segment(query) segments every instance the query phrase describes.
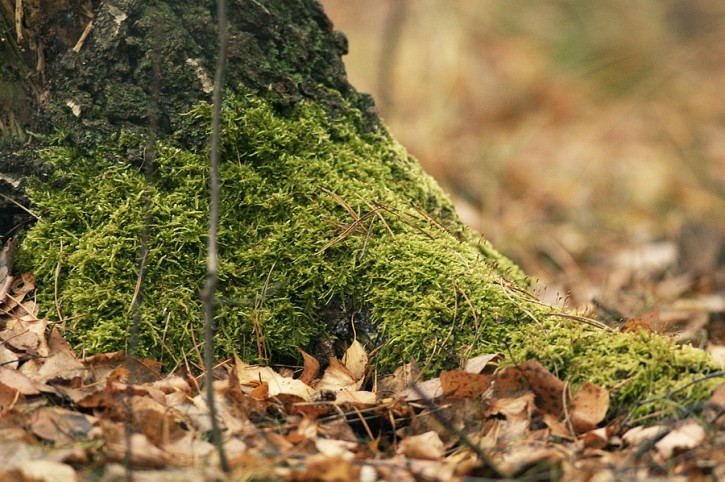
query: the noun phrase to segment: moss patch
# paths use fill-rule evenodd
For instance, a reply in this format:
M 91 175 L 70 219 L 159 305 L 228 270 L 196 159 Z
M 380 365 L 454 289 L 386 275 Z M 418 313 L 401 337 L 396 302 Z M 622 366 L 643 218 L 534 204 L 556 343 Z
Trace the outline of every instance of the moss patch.
M 303 100 L 282 114 L 260 98 L 230 94 L 223 113 L 222 200 L 219 240 L 221 256 L 217 348 L 220 357 L 236 352 L 250 361 L 269 348 L 272 362 L 290 360 L 298 347 L 314 351 L 321 341 L 351 339 L 351 320 L 370 346 L 382 345 L 375 360 L 383 370 L 414 358 L 432 370 L 453 366 L 476 353 L 511 352 L 515 359 L 535 357 L 573 383 L 589 381 L 618 389 L 617 403 L 644 398 L 716 369 L 701 351 L 675 348 L 667 339 L 609 333 L 584 327 L 571 320 L 550 317 L 552 311 L 521 290 L 527 283 L 518 268 L 462 225 L 444 193 L 387 133 L 364 131 L 361 112 L 349 107 L 346 116 L 332 121 L 322 108 Z M 172 140 L 158 143 L 154 184 L 148 187 L 140 170 L 128 162 L 144 147 L 144 139 L 125 134 L 88 156 L 72 146 L 54 145 L 41 154 L 55 168 L 54 179 L 38 181 L 28 191 L 42 218 L 23 241 L 20 262 L 38 276 L 42 306 L 53 307 L 56 283 L 61 316 L 82 315 L 68 323 L 74 343 L 90 352 L 124 348 L 137 277 L 139 244 L 146 212 L 150 220 L 148 268 L 140 337 L 142 354 L 180 362 L 182 356 L 195 356 L 193 339 L 202 340 L 198 293 L 204 279 L 207 223 L 207 153 Z M 183 144 L 189 146 L 188 138 L 206 135 L 210 108 L 202 104 L 186 117 Z M 701 384 L 686 397 L 704 397 Z

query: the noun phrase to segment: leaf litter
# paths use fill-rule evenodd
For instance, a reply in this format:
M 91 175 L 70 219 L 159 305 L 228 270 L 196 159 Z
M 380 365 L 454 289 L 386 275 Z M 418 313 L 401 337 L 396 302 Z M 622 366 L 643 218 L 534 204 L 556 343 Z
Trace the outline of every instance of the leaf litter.
M 233 468 L 232 474 L 221 474 L 216 453 L 209 440 L 210 424 L 202 391 L 202 374 L 181 370 L 166 374 L 159 363 L 149 359 L 137 360 L 120 351 L 79 358 L 62 335 L 62 327 L 38 317 L 38 308 L 31 299 L 34 278 L 28 273 L 14 279 L 4 260 L 0 267 L 0 479 L 25 481 L 117 480 L 132 468 L 135 480 L 240 480 L 256 479 L 342 481 L 367 480 L 462 480 L 466 477 L 575 480 L 637 478 L 683 475 L 711 481 L 725 476 L 725 385 L 719 387 L 698 414 L 649 426 L 632 424 L 622 418 L 606 421 L 610 393 L 588 382 L 572 393 L 571 387 L 534 360 L 513 363 L 498 353 L 467 359 L 464 369 L 440 372 L 439 376 L 424 381 L 415 362 L 405 364 L 389 375 L 376 376 L 364 346 L 355 340 L 342 357 L 321 361 L 300 350 L 304 365 L 297 371 L 249 364 L 237 357 L 219 362 L 213 381 L 224 438 L 224 448 Z M 636 329 L 652 329 L 645 322 Z

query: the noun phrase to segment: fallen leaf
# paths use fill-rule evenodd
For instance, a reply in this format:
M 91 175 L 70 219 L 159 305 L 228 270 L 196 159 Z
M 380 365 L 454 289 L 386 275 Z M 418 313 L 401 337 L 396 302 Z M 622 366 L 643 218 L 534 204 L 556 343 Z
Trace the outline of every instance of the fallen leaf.
M 145 435 L 138 433 L 134 433 L 128 438 L 124 424 L 120 423 L 115 423 L 107 422 L 102 425 L 106 443 L 105 445 L 107 454 L 110 459 L 121 462 L 128 461 L 134 465 L 144 467 L 156 468 L 161 467 L 172 462 L 172 460 L 166 452 L 152 444 Z
M 38 370 L 36 374 L 29 376 L 43 383 L 47 383 L 51 382 L 65 384 L 84 379 L 89 374 L 84 365 L 78 360 L 72 352 L 60 351 L 49 356 Z
M 531 389 L 536 395 L 535 404 L 542 412 L 551 414 L 557 416 L 561 416 L 563 409 L 563 397 L 565 385 L 561 380 L 552 374 L 539 362 L 535 360 L 529 360 L 519 365 L 519 369 L 523 370 L 523 377 L 528 383 Z
M 13 480 L 21 480 L 27 482 L 76 482 L 78 477 L 74 469 L 69 465 L 55 461 L 54 460 L 31 460 L 24 463 L 18 469 L 22 479 L 17 479 L 13 478 Z
M 717 387 L 703 408 L 703 416 L 709 423 L 716 424 L 721 424 L 725 423 L 725 384 L 722 384 Z
M 414 459 L 435 460 L 439 460 L 445 455 L 445 448 L 443 443 L 437 433 L 433 431 L 429 431 L 419 435 L 415 435 L 407 437 L 400 442 L 397 451 L 398 454 L 402 454 Z
M 528 389 L 524 381 L 523 371 L 518 367 L 514 366 L 504 368 L 495 374 L 493 382 L 493 387 L 492 398 L 496 399 L 501 398 L 514 398 L 528 391 Z
M 335 405 L 339 405 L 345 403 L 368 405 L 372 405 L 376 403 L 377 397 L 375 393 L 368 391 L 358 391 L 342 390 L 336 393 Z
M 11 329 L 7 329 L 0 332 L 0 342 L 14 351 L 20 353 L 25 353 L 31 355 L 37 355 L 40 343 L 40 339 L 37 335 L 18 323 Z
M 492 373 L 495 368 L 495 362 L 500 361 L 503 357 L 499 354 L 489 354 L 485 355 L 481 355 L 473 358 L 467 361 L 464 369 L 466 372 L 479 374 L 490 370 Z
M 176 415 L 175 411 L 171 411 L 161 403 L 147 396 L 133 396 L 131 399 L 131 407 L 133 415 L 133 423 L 137 430 L 145 435 L 150 442 L 160 447 L 171 443 L 178 439 L 183 437 L 187 432 L 180 427 L 176 420 Z
M 20 372 L 4 366 L 0 366 L 0 384 L 4 385 L 10 389 L 26 396 L 31 395 L 36 395 L 40 394 L 39 384 Z
M 392 374 L 386 375 L 380 378 L 377 383 L 377 391 L 380 398 L 386 398 L 398 393 L 409 387 L 418 380 L 420 373 L 416 363 L 412 362 L 398 367 Z
M 609 444 L 609 438 L 606 427 L 602 427 L 588 432 L 582 436 L 581 440 L 585 448 L 596 449 L 598 450 L 606 448 Z
M 441 388 L 445 397 L 453 399 L 475 398 L 480 396 L 487 388 L 493 376 L 457 370 L 455 371 L 443 371 L 440 375 Z
M 9 368 L 17 369 L 18 365 L 19 356 L 15 353 L 4 346 L 5 345 L 0 344 L 0 365 Z
M 725 369 L 725 345 L 715 345 L 711 343 L 707 345 L 706 350 L 712 358 L 721 368 Z
M 648 427 L 638 426 L 634 427 L 626 432 L 622 437 L 622 440 L 627 444 L 633 446 L 638 446 L 647 441 L 652 440 L 658 437 L 668 429 L 662 425 L 654 425 Z
M 355 457 L 352 451 L 358 447 L 357 442 L 320 438 L 315 439 L 315 448 L 322 454 L 328 457 L 339 457 L 345 460 L 351 460 Z
M 512 446 L 506 451 L 505 451 L 497 462 L 497 468 L 505 475 L 509 477 L 513 477 L 522 470 L 527 467 L 532 467 L 536 465 L 553 464 L 567 457 L 562 451 L 554 447 L 549 447 L 527 443 L 521 443 Z
M 352 375 L 356 381 L 360 382 L 361 385 L 367 369 L 368 363 L 368 355 L 362 344 L 355 340 L 346 351 L 342 359 L 342 362 Z M 360 386 L 357 387 L 359 390 Z
M 320 364 L 316 359 L 299 348 L 296 350 L 302 355 L 304 363 L 303 371 L 299 378 L 299 380 L 306 384 L 311 386 L 314 380 L 318 377 L 320 368 Z
M 515 398 L 509 398 L 495 399 L 491 400 L 487 411 L 487 415 L 502 415 L 505 420 L 497 420 L 497 432 L 495 441 L 499 445 L 504 445 L 522 437 L 529 431 L 532 414 L 535 408 L 534 401 L 535 396 L 533 392 L 527 392 L 520 396 Z
M 419 382 L 411 386 L 400 392 L 400 396 L 407 401 L 432 400 L 443 396 L 443 391 L 440 378 L 437 377 L 426 381 Z
M 4 412 L 7 408 L 13 405 L 22 398 L 20 393 L 16 390 L 8 386 L 3 383 L 0 383 L 0 412 Z
M 697 447 L 703 443 L 707 436 L 706 432 L 700 424 L 693 420 L 687 420 L 670 432 L 654 445 L 662 462 L 669 460 L 675 453 L 680 453 Z
M 361 385 L 363 380 L 358 380 L 343 363 L 331 356 L 329 366 L 324 372 L 323 376 L 315 386 L 315 390 L 329 390 L 334 391 L 349 390 L 356 391 Z
M 37 436 L 45 440 L 53 442 L 57 444 L 70 444 L 89 440 L 97 422 L 97 418 L 60 407 L 43 407 L 33 412 L 30 417 L 30 429 Z
M 305 482 L 309 481 L 324 482 L 344 482 L 360 480 L 360 468 L 351 461 L 338 456 L 336 457 L 328 457 L 323 455 L 319 455 L 308 458 L 306 467 L 304 471 L 294 471 L 285 479 L 289 482 Z
M 247 385 L 258 386 L 263 383 L 267 383 L 267 397 L 274 397 L 280 394 L 293 395 L 305 400 L 309 400 L 314 390 L 300 380 L 284 377 L 275 372 L 271 367 L 265 367 L 248 365 L 235 356 L 237 376 L 239 380 L 240 385 Z
M 588 383 L 584 383 L 574 396 L 570 416 L 572 425 L 576 433 L 579 434 L 593 430 L 604 420 L 608 409 L 610 396 L 608 391 L 595 385 Z
M 184 432 L 182 436 L 170 442 L 166 442 L 160 446 L 166 454 L 170 456 L 173 461 L 174 465 L 181 466 L 192 466 L 200 460 L 209 456 L 214 450 L 214 446 L 209 442 L 201 439 L 190 432 Z

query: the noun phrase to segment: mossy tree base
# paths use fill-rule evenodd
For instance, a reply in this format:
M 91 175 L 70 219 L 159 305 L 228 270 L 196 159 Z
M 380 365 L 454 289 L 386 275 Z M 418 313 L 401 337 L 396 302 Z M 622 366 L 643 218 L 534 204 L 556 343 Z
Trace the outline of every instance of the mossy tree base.
M 535 357 L 562 378 L 576 384 L 589 381 L 614 390 L 614 412 L 627 403 L 669 393 L 681 386 L 677 400 L 684 404 L 705 397 L 713 383 L 688 383 L 717 369 L 704 353 L 653 335 L 615 333 L 560 316 L 526 292 L 526 279 L 517 267 L 461 223 L 444 193 L 389 135 L 371 109 L 371 102 L 347 85 L 339 56 L 345 51 L 344 38 L 334 32 L 315 1 L 246 1 L 233 11 L 227 97 L 223 114 L 222 199 L 219 239 L 220 269 L 217 355 L 284 363 L 295 357 L 298 346 L 324 357 L 356 336 L 378 351 L 374 361 L 382 371 L 414 359 L 432 371 L 455 366 L 475 354 L 501 352 L 516 362 Z M 41 305 L 56 319 L 73 318 L 65 323 L 76 346 L 93 353 L 125 347 L 137 285 L 141 232 L 148 221 L 149 247 L 140 331 L 140 352 L 178 364 L 195 354 L 202 336 L 198 293 L 203 283 L 207 225 L 208 74 L 215 37 L 212 2 L 119 1 L 97 4 L 96 27 L 79 53 L 67 51 L 47 59 L 50 95 L 39 100 L 51 128 L 29 148 L 12 151 L 49 167 L 52 174 L 31 178 L 27 192 L 40 219 L 23 240 L 19 264 L 37 275 Z M 147 184 L 142 168 L 150 137 L 156 138 L 153 181 Z
M 520 271 L 458 222 L 443 192 L 385 132 L 369 133 L 359 129 L 359 113 L 350 107 L 347 118 L 333 121 L 315 103 L 303 102 L 282 116 L 259 97 L 230 94 L 223 113 L 222 207 L 219 240 L 221 258 L 217 350 L 222 357 L 237 353 L 247 360 L 290 362 L 299 347 L 325 355 L 320 345 L 340 348 L 356 334 L 379 352 L 374 360 L 383 371 L 414 358 L 432 371 L 456 366 L 475 354 L 498 352 L 509 354 L 512 362 L 535 358 L 575 385 L 586 381 L 617 389 L 615 404 L 662 395 L 715 369 L 704 352 L 674 345 L 669 339 L 653 335 L 615 333 L 561 317 L 527 293 Z M 207 151 L 183 149 L 171 141 L 158 143 L 154 183 L 148 187 L 139 168 L 125 161 L 129 153 L 144 147 L 145 139 L 123 134 L 111 144 L 99 147 L 96 157 L 88 159 L 61 141 L 42 153 L 54 169 L 54 179 L 35 183 L 29 192 L 41 219 L 23 241 L 23 263 L 44 281 L 40 297 L 43 306 L 62 309 L 56 316 L 82 315 L 72 322 L 71 339 L 92 353 L 124 348 L 137 281 L 139 241 L 147 213 L 151 228 L 140 342 L 143 354 L 180 363 L 184 357 L 196 357 L 194 341 L 202 338 L 198 292 L 203 282 L 207 225 Z M 204 132 L 208 126 L 209 105 L 202 105 L 189 114 L 185 132 Z M 712 384 L 696 384 L 680 395 L 686 400 L 705 395 Z

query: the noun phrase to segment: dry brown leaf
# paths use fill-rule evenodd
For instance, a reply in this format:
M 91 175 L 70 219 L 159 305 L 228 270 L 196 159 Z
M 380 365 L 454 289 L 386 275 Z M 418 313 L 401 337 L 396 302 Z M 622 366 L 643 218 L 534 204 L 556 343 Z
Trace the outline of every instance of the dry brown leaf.
M 319 453 L 328 457 L 339 457 L 346 460 L 351 460 L 355 457 L 353 452 L 359 445 L 355 442 L 322 438 L 315 438 L 315 447 Z
M 88 440 L 101 433 L 94 431 L 98 420 L 94 417 L 70 410 L 59 407 L 43 407 L 33 412 L 30 417 L 30 428 L 35 435 L 45 440 L 53 442 L 57 444 L 70 444 Z
M 674 453 L 680 453 L 697 447 L 703 443 L 707 436 L 706 432 L 700 424 L 693 420 L 686 420 L 654 445 L 662 462 L 666 461 L 672 457 Z
M 377 397 L 375 393 L 368 391 L 358 391 L 342 390 L 336 393 L 335 405 L 351 403 L 350 404 L 372 405 L 376 403 Z
M 4 345 L 16 352 L 32 355 L 38 355 L 38 348 L 40 345 L 40 339 L 37 334 L 30 331 L 19 323 L 11 329 L 7 329 L 0 332 L 0 342 Z
M 151 386 L 166 394 L 181 393 L 188 394 L 192 393 L 192 389 L 188 381 L 182 377 L 177 375 L 171 374 L 157 381 L 153 382 Z
M 586 433 L 582 436 L 581 440 L 585 448 L 596 449 L 598 450 L 603 449 L 609 445 L 609 438 L 606 427 L 603 427 L 598 429 L 592 430 Z
M 137 433 L 133 433 L 130 438 L 130 445 L 124 424 L 118 423 L 104 422 L 102 426 L 106 442 L 106 452 L 109 459 L 121 462 L 130 459 L 130 463 L 136 466 L 154 468 L 162 467 L 172 462 L 172 458 L 165 452 L 151 443 L 143 434 Z
M 27 293 L 31 291 L 35 288 L 35 276 L 31 273 L 23 273 L 20 278 L 14 279 L 12 285 L 5 292 L 5 298 L 0 306 L 0 314 L 9 314 L 16 311 L 17 307 L 22 303 Z
M 20 478 L 14 478 L 11 480 L 16 480 L 20 482 L 76 482 L 78 477 L 74 469 L 69 465 L 55 461 L 42 459 L 40 460 L 31 460 L 24 463 L 19 467 L 17 471 Z
M 542 412 L 551 414 L 557 416 L 561 416 L 563 409 L 563 396 L 565 385 L 561 380 L 552 374 L 539 362 L 535 360 L 529 360 L 518 366 L 523 372 L 524 379 L 527 381 L 532 390 L 536 395 L 535 404 Z
M 133 421 L 137 430 L 142 433 L 154 444 L 161 447 L 183 437 L 186 432 L 179 425 L 176 420 L 176 413 L 170 410 L 162 404 L 147 396 L 133 396 L 131 399 L 131 407 L 133 415 Z
M 190 432 L 183 432 L 181 436 L 169 442 L 163 443 L 160 447 L 170 456 L 175 466 L 192 466 L 210 455 L 214 451 L 214 446 L 210 443 L 195 436 Z
M 341 457 L 329 457 L 322 455 L 319 455 L 308 458 L 307 465 L 305 470 L 292 472 L 287 478 L 287 482 L 305 482 L 309 481 L 324 482 L 351 482 L 360 480 L 360 468 L 352 462 Z
M 467 361 L 464 369 L 466 372 L 479 374 L 485 372 L 492 372 L 495 368 L 495 363 L 502 359 L 502 354 L 489 354 L 477 356 Z
M 429 431 L 419 435 L 415 435 L 407 437 L 400 442 L 397 451 L 398 454 L 402 454 L 415 459 L 434 460 L 438 460 L 442 459 L 445 453 L 445 448 L 443 443 L 437 433 L 433 431 Z
M 0 411 L 4 411 L 9 407 L 15 404 L 17 401 L 22 399 L 21 394 L 16 390 L 0 382 Z
M 573 440 L 573 436 L 568 426 L 557 416 L 552 415 L 545 412 L 542 416 L 542 420 L 547 427 L 550 432 L 551 436 L 567 439 Z
M 553 463 L 563 459 L 566 455 L 560 450 L 554 447 L 543 446 L 538 444 L 523 443 L 512 446 L 497 459 L 497 469 L 507 476 L 512 477 L 524 468 L 546 463 Z
M 91 356 L 85 357 L 80 360 L 85 366 L 92 370 L 96 379 L 104 379 L 112 371 L 117 368 L 125 365 L 126 361 L 126 353 L 122 350 L 112 352 L 95 354 Z
M 269 386 L 267 382 L 263 382 L 255 387 L 250 394 L 254 398 L 258 400 L 265 400 L 270 397 L 270 393 Z
M 579 434 L 593 430 L 603 421 L 606 415 L 609 405 L 610 396 L 608 391 L 595 385 L 586 382 L 577 392 L 574 396 L 570 415 L 573 428 Z
M 368 365 L 368 355 L 362 344 L 355 340 L 346 351 L 341 361 L 353 376 L 355 380 L 359 382 L 358 390 L 362 384 Z
M 36 395 L 40 394 L 41 392 L 39 384 L 20 372 L 4 366 L 0 366 L 0 384 L 4 385 L 10 389 L 14 390 L 25 396 Z
M 534 400 L 535 396 L 531 391 L 515 398 L 509 398 L 495 399 L 491 400 L 487 413 L 489 415 L 503 415 L 506 420 L 497 420 L 497 432 L 495 441 L 499 446 L 504 445 L 522 437 L 528 433 L 530 426 L 531 416 L 535 409 Z
M 725 409 L 725 382 L 723 384 L 717 387 L 710 397 L 707 402 L 708 403 L 717 407 L 721 409 Z
M 622 440 L 627 444 L 633 446 L 638 446 L 647 441 L 652 440 L 660 436 L 667 428 L 662 425 L 653 425 L 648 427 L 638 426 L 634 427 L 626 432 L 622 437 Z
M 440 377 L 441 387 L 446 398 L 457 399 L 472 398 L 479 397 L 487 388 L 493 376 L 457 370 L 455 371 L 445 371 L 441 372 Z
M 706 348 L 706 350 L 710 355 L 715 362 L 720 365 L 721 368 L 725 369 L 725 345 L 716 345 L 709 343 Z
M 4 346 L 5 345 L 0 344 L 0 365 L 8 368 L 17 369 L 18 365 L 19 356 L 15 353 Z
M 517 367 L 506 367 L 496 373 L 494 377 L 492 398 L 496 399 L 501 398 L 514 398 L 528 391 L 528 388 L 524 382 L 523 371 Z
M 414 385 L 406 388 L 398 395 L 407 401 L 432 400 L 443 396 L 443 391 L 440 378 L 437 377 L 426 381 L 419 382 Z
M 357 380 L 347 367 L 334 357 L 331 357 L 329 366 L 324 372 L 323 376 L 315 386 L 315 390 L 329 390 L 335 392 L 345 390 L 350 390 L 355 391 L 361 386 L 362 381 Z
M 240 385 L 245 385 L 258 386 L 265 382 L 268 387 L 267 397 L 274 397 L 281 394 L 296 396 L 304 400 L 309 400 L 311 394 L 315 391 L 310 387 L 299 380 L 284 377 L 275 372 L 271 367 L 264 367 L 248 365 L 235 356 L 235 366 Z
M 420 373 L 416 363 L 407 363 L 397 368 L 392 374 L 386 375 L 380 378 L 377 383 L 377 391 L 380 398 L 386 398 L 399 393 L 417 381 Z
M 299 348 L 296 350 L 302 355 L 304 362 L 304 366 L 303 371 L 299 378 L 299 380 L 308 385 L 312 386 L 314 381 L 316 380 L 319 374 L 320 366 L 319 361 Z
M 84 365 L 78 360 L 72 352 L 60 351 L 49 356 L 38 370 L 36 374 L 27 374 L 32 378 L 44 383 L 52 382 L 66 384 L 84 379 L 89 374 Z

